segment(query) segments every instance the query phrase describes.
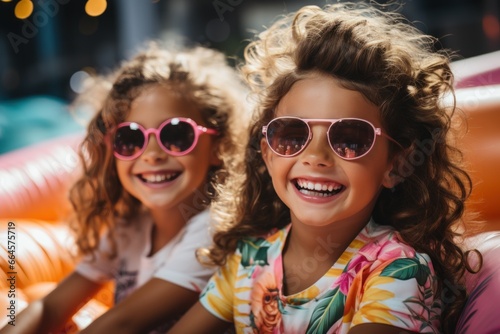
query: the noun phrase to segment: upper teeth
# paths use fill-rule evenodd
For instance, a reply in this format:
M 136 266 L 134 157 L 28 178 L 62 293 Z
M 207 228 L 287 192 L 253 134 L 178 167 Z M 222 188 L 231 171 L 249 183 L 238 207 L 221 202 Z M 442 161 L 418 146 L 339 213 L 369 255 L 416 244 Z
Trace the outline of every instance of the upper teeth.
M 311 181 L 298 179 L 297 182 L 298 186 L 309 190 L 322 191 L 330 191 L 337 190 L 341 188 L 341 184 L 313 182 Z
M 148 182 L 162 182 L 172 177 L 172 174 L 150 174 L 148 175 L 143 175 L 142 177 Z

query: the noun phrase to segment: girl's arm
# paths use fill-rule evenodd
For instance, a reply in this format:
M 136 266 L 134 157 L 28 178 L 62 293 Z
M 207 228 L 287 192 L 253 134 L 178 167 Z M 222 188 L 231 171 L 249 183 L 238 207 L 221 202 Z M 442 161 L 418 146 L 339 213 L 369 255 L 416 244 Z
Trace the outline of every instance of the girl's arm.
M 212 314 L 199 302 L 197 302 L 176 324 L 167 334 L 179 334 L 194 333 L 201 334 L 224 333 L 232 324 L 218 318 Z
M 64 325 L 68 319 L 92 297 L 103 285 L 89 280 L 74 271 L 66 278 L 52 291 L 48 295 L 41 299 L 33 302 L 17 316 L 16 325 L 12 326 L 8 325 L 0 330 L 0 334 L 17 333 L 22 333 L 26 334 L 37 333 L 48 333 L 54 331 Z
M 366 324 L 361 324 L 356 326 L 349 330 L 348 334 L 411 334 L 416 332 L 411 332 L 400 328 L 389 325 L 372 323 L 368 323 Z
M 180 317 L 198 300 L 199 293 L 158 278 L 153 278 L 107 312 L 97 319 L 81 333 L 144 333 L 157 327 L 162 324 Z

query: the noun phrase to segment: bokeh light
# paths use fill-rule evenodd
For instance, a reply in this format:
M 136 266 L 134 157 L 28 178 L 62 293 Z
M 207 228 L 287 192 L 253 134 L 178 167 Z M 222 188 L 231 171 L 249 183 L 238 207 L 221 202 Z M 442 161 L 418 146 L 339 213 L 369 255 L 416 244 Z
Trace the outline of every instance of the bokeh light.
M 73 92 L 77 93 L 81 93 L 83 90 L 83 84 L 86 79 L 90 77 L 89 73 L 84 70 L 81 70 L 76 72 L 70 77 L 70 81 L 69 84 Z
M 25 19 L 29 17 L 32 14 L 34 6 L 31 0 L 21 0 L 16 4 L 15 9 L 15 16 L 19 19 Z
M 107 7 L 107 1 L 103 0 L 88 0 L 85 6 L 85 12 L 90 16 L 91 16 L 95 17 L 100 15 L 103 14 Z
M 498 19 L 498 18 L 493 15 L 485 15 L 482 20 L 483 30 L 486 36 L 491 39 L 499 39 L 500 37 L 500 23 Z

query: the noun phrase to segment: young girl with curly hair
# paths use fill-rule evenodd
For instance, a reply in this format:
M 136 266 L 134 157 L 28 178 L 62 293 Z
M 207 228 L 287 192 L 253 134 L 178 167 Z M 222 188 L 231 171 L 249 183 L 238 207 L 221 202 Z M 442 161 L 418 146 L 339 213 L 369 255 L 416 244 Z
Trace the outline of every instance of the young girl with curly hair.
M 115 305 L 86 328 L 82 333 L 132 333 L 163 332 L 195 302 L 214 270 L 201 265 L 196 258 L 196 248 L 211 245 L 209 204 L 217 194 L 217 184 L 223 183 L 227 171 L 233 167 L 233 159 L 241 141 L 241 130 L 238 125 L 244 117 L 245 87 L 237 71 L 229 65 L 221 52 L 202 47 L 163 48 L 156 42 L 151 44 L 109 76 L 101 78 L 81 99 L 99 105 L 98 111 L 91 121 L 81 147 L 83 174 L 69 193 L 76 217 L 74 228 L 77 233 L 76 241 L 83 258 L 74 271 L 55 290 L 20 314 L 15 328 L 18 333 L 49 332 L 60 326 L 108 281 L 115 281 Z
M 451 333 L 467 295 L 460 281 L 465 269 L 465 257 L 457 242 L 457 231 L 471 187 L 469 175 L 457 162 L 460 153 L 450 139 L 454 107 L 445 107 L 442 101 L 443 94 L 453 94 L 449 54 L 433 49 L 434 38 L 421 33 L 396 12 L 366 4 L 341 3 L 323 7 L 307 6 L 279 20 L 257 37 L 246 49 L 243 71 L 258 99 L 246 153 L 246 167 L 233 170 L 224 195 L 214 204 L 221 222 L 212 247 L 200 254 L 205 260 L 221 266 L 202 293 L 200 300 L 168 333 L 216 333 L 233 324 L 237 333 Z

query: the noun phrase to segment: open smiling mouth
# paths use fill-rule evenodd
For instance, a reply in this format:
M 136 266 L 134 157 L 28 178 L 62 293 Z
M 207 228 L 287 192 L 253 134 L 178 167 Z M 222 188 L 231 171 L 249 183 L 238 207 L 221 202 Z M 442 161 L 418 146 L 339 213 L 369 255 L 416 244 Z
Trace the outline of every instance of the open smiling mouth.
M 318 197 L 330 197 L 335 195 L 341 192 L 345 187 L 340 184 L 332 182 L 315 182 L 303 179 L 295 179 L 294 182 L 295 186 L 299 191 L 301 193 L 307 196 Z
M 173 181 L 174 180 L 181 174 L 180 172 L 176 172 L 174 173 L 150 174 L 141 174 L 137 175 L 143 182 L 151 184 L 159 184 Z

